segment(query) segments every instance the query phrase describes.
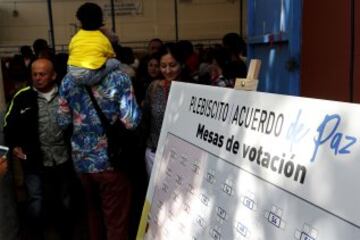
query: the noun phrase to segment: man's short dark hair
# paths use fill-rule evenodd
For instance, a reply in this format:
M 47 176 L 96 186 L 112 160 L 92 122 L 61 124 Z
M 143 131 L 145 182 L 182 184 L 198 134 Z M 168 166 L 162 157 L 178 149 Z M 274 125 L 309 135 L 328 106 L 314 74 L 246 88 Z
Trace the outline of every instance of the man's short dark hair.
M 82 27 L 82 29 L 87 30 L 98 30 L 102 25 L 103 27 L 103 15 L 102 10 L 100 6 L 94 3 L 86 3 L 82 5 L 81 5 L 77 11 L 76 16 L 81 23 Z
M 26 45 L 20 47 L 20 52 L 23 57 L 33 57 L 33 52 L 30 46 Z
M 48 49 L 49 47 L 47 41 L 44 39 L 36 39 L 33 43 L 33 47 L 35 55 L 38 56 L 40 52 L 44 50 L 44 49 Z
M 222 40 L 223 44 L 224 47 L 229 49 L 235 53 L 236 54 L 240 54 L 240 53 L 244 56 L 248 55 L 247 54 L 247 46 L 243 38 L 237 33 L 232 32 L 230 33 L 225 34 Z

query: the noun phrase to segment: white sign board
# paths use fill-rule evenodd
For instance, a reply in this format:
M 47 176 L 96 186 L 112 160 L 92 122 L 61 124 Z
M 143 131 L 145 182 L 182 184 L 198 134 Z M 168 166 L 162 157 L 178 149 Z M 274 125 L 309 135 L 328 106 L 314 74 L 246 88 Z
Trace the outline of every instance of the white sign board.
M 359 141 L 360 105 L 353 104 L 244 91 L 181 83 L 173 83 L 160 137 L 155 163 L 145 204 L 138 239 L 155 239 L 224 240 L 239 239 L 270 240 L 317 240 L 360 239 L 360 192 L 357 185 L 360 181 L 360 150 Z
M 143 0 L 120 0 L 114 2 L 114 10 L 115 16 L 137 15 L 141 15 L 143 11 L 142 7 L 143 5 Z M 104 4 L 104 9 L 103 7 L 104 13 L 105 15 L 110 16 L 111 16 L 111 4 Z

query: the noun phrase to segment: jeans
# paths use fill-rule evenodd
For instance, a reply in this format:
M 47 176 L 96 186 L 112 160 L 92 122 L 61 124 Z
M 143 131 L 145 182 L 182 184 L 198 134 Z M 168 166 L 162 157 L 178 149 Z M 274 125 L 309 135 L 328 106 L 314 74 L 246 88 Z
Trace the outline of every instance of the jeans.
M 51 223 L 56 229 L 61 239 L 66 240 L 71 239 L 72 231 L 71 212 L 70 208 L 71 192 L 70 188 L 74 180 L 74 175 L 70 161 L 67 162 L 54 167 L 45 167 L 41 174 L 25 174 L 24 181 L 28 197 L 25 220 L 25 231 L 31 236 L 30 239 L 39 240 L 43 239 L 46 228 Z
M 98 69 L 88 69 L 81 67 L 72 66 L 68 66 L 68 71 L 75 79 L 77 81 L 81 84 L 89 86 L 96 84 L 102 80 L 107 74 L 114 70 L 119 69 L 120 63 L 118 60 L 114 59 L 108 59 L 104 66 Z
M 43 178 L 43 193 L 44 203 L 43 207 L 44 211 L 44 217 L 46 221 L 54 225 L 61 239 L 66 240 L 71 239 L 73 222 L 72 223 L 71 200 L 71 188 L 74 181 L 75 174 L 72 169 L 72 165 L 69 160 L 68 162 L 62 164 L 55 167 L 45 167 Z
M 42 209 L 43 203 L 43 198 L 42 183 L 40 175 L 36 174 L 28 174 L 24 176 L 24 181 L 28 196 L 28 200 L 26 212 L 26 219 L 25 223 L 30 235 L 32 239 L 43 239 L 43 217 L 42 219 L 43 213 Z

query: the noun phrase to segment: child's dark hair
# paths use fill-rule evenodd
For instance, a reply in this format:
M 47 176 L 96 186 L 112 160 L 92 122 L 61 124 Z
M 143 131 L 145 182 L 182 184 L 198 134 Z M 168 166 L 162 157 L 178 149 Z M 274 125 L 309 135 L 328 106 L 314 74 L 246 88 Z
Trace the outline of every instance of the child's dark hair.
M 89 3 L 89 2 L 80 6 L 78 10 L 77 11 L 76 16 L 81 23 L 82 27 L 83 28 L 81 29 L 93 31 L 91 30 L 98 30 L 102 25 L 103 27 L 103 15 L 102 10 L 100 6 L 94 3 Z

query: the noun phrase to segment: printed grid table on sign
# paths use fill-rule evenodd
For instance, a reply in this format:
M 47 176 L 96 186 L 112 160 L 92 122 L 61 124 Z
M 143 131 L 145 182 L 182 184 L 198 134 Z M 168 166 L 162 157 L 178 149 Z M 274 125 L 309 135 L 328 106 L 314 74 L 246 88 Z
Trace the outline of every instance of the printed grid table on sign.
M 356 231 L 356 236 L 360 236 L 360 232 L 358 228 L 348 224 L 339 218 L 287 191 L 278 187 L 251 173 L 174 135 L 169 133 L 165 142 L 165 146 L 155 181 L 155 190 L 151 204 L 148 231 L 145 239 L 149 240 L 154 239 L 160 240 L 164 239 L 199 240 L 243 240 L 252 239 L 257 240 L 274 239 L 319 240 L 320 230 L 307 221 L 314 220 L 313 216 L 321 216 L 325 221 L 324 225 L 328 229 L 342 226 L 343 236 L 352 231 Z M 299 215 L 294 214 L 293 209 L 306 209 Z
M 170 134 L 169 133 L 167 140 L 160 169 L 161 174 L 157 180 L 155 193 L 152 202 L 150 226 L 154 238 L 165 239 L 178 239 L 181 235 L 181 239 L 212 239 L 216 240 L 225 239 L 247 239 L 251 233 L 247 226 L 247 219 L 235 221 L 236 205 L 241 204 L 243 209 L 250 213 L 256 211 L 256 203 L 253 195 L 249 192 L 243 195 L 239 195 L 236 190 L 237 174 L 238 169 L 220 161 L 209 153 Z

